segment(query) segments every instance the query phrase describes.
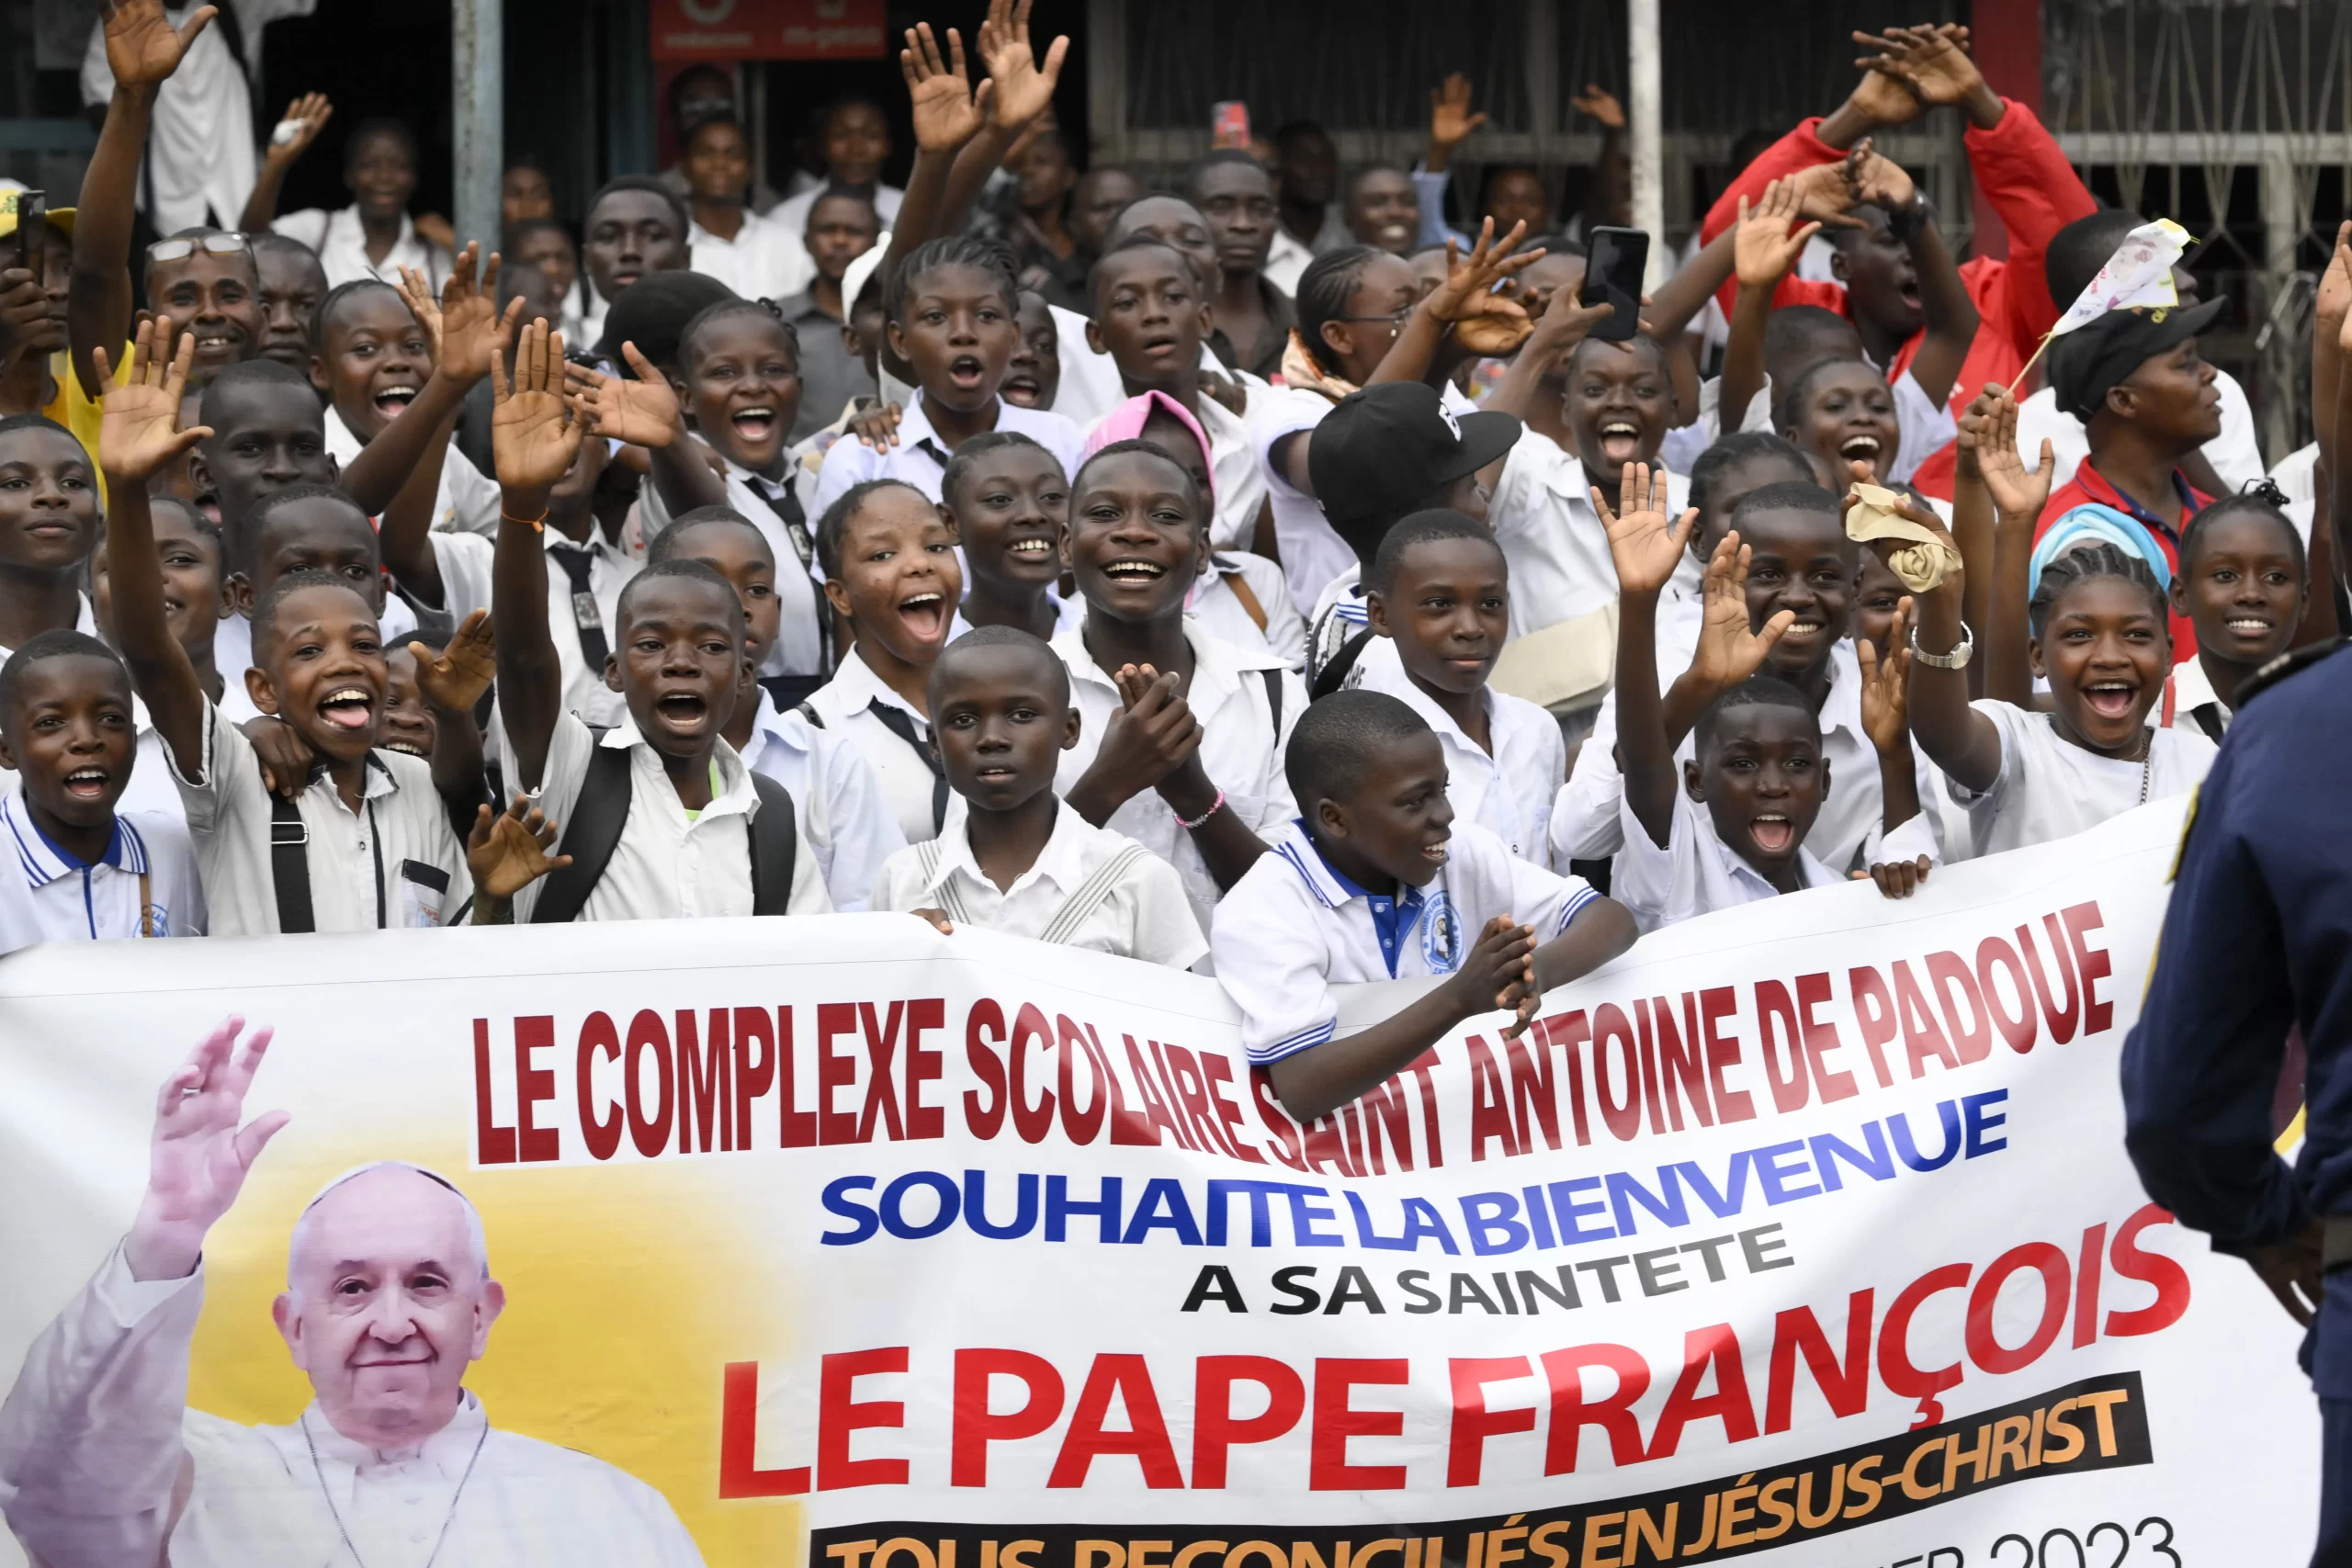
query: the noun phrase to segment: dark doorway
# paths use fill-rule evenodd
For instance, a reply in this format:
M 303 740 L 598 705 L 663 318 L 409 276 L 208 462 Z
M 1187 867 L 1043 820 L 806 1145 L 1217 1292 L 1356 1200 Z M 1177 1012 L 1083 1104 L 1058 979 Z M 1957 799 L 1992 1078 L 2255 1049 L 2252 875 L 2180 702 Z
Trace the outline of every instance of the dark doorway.
M 281 212 L 311 208 L 339 209 L 350 203 L 342 180 L 344 152 L 351 132 L 367 120 L 380 117 L 401 119 L 415 134 L 419 148 L 419 183 L 412 210 L 449 213 L 452 197 L 450 171 L 451 70 L 449 0 L 332 0 L 315 16 L 275 21 L 264 32 L 259 129 L 264 136 L 288 102 L 305 91 L 322 91 L 334 105 L 334 116 L 322 136 L 288 176 L 279 203 Z

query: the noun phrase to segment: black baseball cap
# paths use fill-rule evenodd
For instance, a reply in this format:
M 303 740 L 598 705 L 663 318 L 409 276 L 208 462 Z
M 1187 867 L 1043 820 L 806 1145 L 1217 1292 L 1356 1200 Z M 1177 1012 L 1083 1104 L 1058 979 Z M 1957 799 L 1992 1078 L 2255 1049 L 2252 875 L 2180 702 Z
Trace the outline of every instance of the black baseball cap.
M 1308 456 L 1310 479 L 1327 518 L 1336 525 L 1411 508 L 1445 486 L 1504 457 L 1519 438 L 1523 427 L 1517 416 L 1496 412 L 1453 412 L 1432 387 L 1416 380 L 1376 384 L 1344 397 L 1315 428 Z
M 595 353 L 607 362 L 622 363 L 622 344 L 632 342 L 650 363 L 665 368 L 674 362 L 685 325 L 706 307 L 739 297 L 727 285 L 708 276 L 681 268 L 649 273 L 615 297 L 608 309 Z
M 2192 306 L 2146 307 L 2110 310 L 2053 343 L 2050 351 L 2049 381 L 2059 408 L 2087 423 L 2104 405 L 2108 392 L 2131 376 L 2140 366 L 2208 329 L 2228 302 L 2218 299 Z

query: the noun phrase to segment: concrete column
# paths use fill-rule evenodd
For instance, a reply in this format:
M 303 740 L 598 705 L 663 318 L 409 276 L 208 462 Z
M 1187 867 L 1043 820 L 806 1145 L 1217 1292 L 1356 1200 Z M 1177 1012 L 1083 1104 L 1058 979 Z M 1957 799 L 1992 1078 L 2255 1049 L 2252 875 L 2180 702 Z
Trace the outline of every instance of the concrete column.
M 469 240 L 481 241 L 485 255 L 501 243 L 500 182 L 503 164 L 503 0 L 452 0 L 453 221 L 460 247 Z
M 1668 276 L 1670 268 L 1664 218 L 1660 0 L 1627 0 L 1630 101 L 1628 105 L 1634 226 L 1652 235 L 1645 287 L 1654 287 Z

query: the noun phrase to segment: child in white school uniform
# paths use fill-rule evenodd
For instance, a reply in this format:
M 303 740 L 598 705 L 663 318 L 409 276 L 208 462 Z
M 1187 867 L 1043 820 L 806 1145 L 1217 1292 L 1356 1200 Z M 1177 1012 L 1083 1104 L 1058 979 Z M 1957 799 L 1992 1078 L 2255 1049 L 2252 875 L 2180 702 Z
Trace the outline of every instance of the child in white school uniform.
M 889 859 L 875 889 L 874 908 L 916 911 L 945 931 L 959 923 L 1180 968 L 1197 963 L 1208 948 L 1174 868 L 1124 835 L 1089 824 L 1053 792 L 1056 763 L 1080 735 L 1080 717 L 1070 703 L 1069 673 L 1047 644 L 1013 627 L 983 627 L 960 637 L 935 660 L 929 678 L 936 745 L 950 782 L 968 808 L 940 838 L 901 851 Z
M 1824 749 L 1821 720 L 1807 697 L 1785 678 L 1758 673 L 1800 613 L 1784 607 L 1755 625 L 1746 587 L 1749 551 L 1733 529 L 1718 545 L 1704 582 L 1705 612 L 1690 666 L 1662 696 L 1654 654 L 1657 597 L 1684 558 L 1697 513 L 1669 525 L 1666 478 L 1637 466 L 1623 478 L 1615 512 L 1595 496 L 1620 585 L 1617 750 L 1623 763 L 1623 842 L 1611 887 L 1645 931 L 1724 908 L 1838 882 L 1841 875 L 1805 849 L 1807 838 L 1838 780 Z M 1883 661 L 1870 642 L 1860 644 L 1860 722 L 1875 752 L 1883 832 L 1871 874 L 1889 897 L 1908 897 L 1937 859 L 1936 839 L 1919 806 L 1916 768 L 1904 713 L 1905 615 L 1899 608 L 1887 638 L 1895 649 Z M 1694 732 L 1694 756 L 1677 765 L 1685 728 Z
M 815 855 L 801 852 L 792 802 L 781 787 L 749 770 L 720 733 L 751 678 L 742 607 L 730 582 L 696 559 L 672 558 L 636 574 L 619 596 L 606 679 L 626 699 L 627 716 L 601 734 L 562 708 L 562 672 L 548 624 L 547 553 L 538 537 L 552 485 L 566 472 L 590 423 L 567 416 L 561 339 L 537 321 L 521 332 L 512 389 L 493 361 L 495 466 L 502 487 L 502 517 L 494 566 L 497 683 L 514 783 L 543 796 L 549 813 L 567 824 L 560 853 L 571 863 L 529 892 L 517 914 L 533 922 L 825 913 L 831 906 Z
M 1989 854 L 2071 836 L 2140 805 L 2186 794 L 2203 779 L 2218 749 L 2198 731 L 2149 724 L 2173 665 L 2166 601 L 2147 564 L 2109 543 L 2078 546 L 2043 567 L 2028 606 L 2030 668 L 2049 683 L 2052 712 L 2030 711 L 1993 698 L 1971 703 L 1964 671 L 1976 649 L 1961 618 L 1962 572 L 1955 570 L 1919 600 L 1908 693 L 1912 727 L 1926 752 L 1946 774 L 1952 798 L 1969 809 L 1977 853 Z M 1906 503 L 1905 514 L 1930 528 L 1939 526 L 1932 513 Z
M 106 645 L 81 632 L 54 629 L 36 636 L 0 665 L 0 761 L 20 784 L 0 801 L 0 848 L 14 849 L 0 877 L 0 953 L 46 941 L 204 935 L 208 916 L 187 824 L 177 813 L 118 810 L 134 772 L 139 747 L 130 680 L 120 660 Z
M 1207 502 L 1188 469 L 1148 441 L 1114 443 L 1091 457 L 1075 477 L 1064 559 L 1088 608 L 1080 628 L 1056 638 L 1054 649 L 1069 669 L 1082 726 L 1075 747 L 1062 754 L 1057 784 L 1069 805 L 1090 823 L 1125 834 L 1177 867 L 1197 918 L 1205 925 L 1221 890 L 1229 889 L 1267 849 L 1267 837 L 1296 813 L 1281 766 L 1283 742 L 1306 705 L 1304 688 L 1276 655 L 1229 645 L 1206 634 L 1186 616 L 1183 604 L 1209 550 Z
M 1544 987 L 1567 983 L 1624 952 L 1636 938 L 1631 916 L 1579 879 L 1561 876 L 1511 854 L 1491 833 L 1456 819 L 1447 800 L 1444 754 L 1430 727 L 1396 697 L 1353 690 L 1317 700 L 1295 727 L 1285 755 L 1290 786 L 1305 811 L 1216 907 L 1210 942 L 1218 977 L 1242 1014 L 1242 1041 L 1252 1065 L 1265 1067 L 1286 1111 L 1303 1120 L 1320 1116 L 1394 1077 L 1460 1022 L 1496 1010 L 1517 1013 L 1506 1033 L 1524 1029 Z M 1381 1023 L 1339 1039 L 1332 984 L 1437 976 L 1444 982 Z
M 931 743 L 927 700 L 929 671 L 952 634 L 962 586 L 954 535 L 930 498 L 900 479 L 865 481 L 841 495 L 819 520 L 816 547 L 826 576 L 825 592 L 834 613 L 849 622 L 854 640 L 831 680 L 799 705 L 809 723 L 853 741 L 875 771 L 905 840 L 912 844 L 936 837 L 948 811 L 949 787 Z
M 1408 516 L 1389 531 L 1374 559 L 1367 606 L 1374 637 L 1350 671 L 1350 684 L 1395 695 L 1430 724 L 1443 747 L 1448 774 L 1447 794 L 1458 818 L 1491 830 L 1520 858 L 1548 863 L 1548 820 L 1566 772 L 1566 747 L 1559 723 L 1532 702 L 1493 690 L 1487 682 L 1510 633 L 1508 562 L 1488 528 L 1460 513 L 1431 510 Z
M 784 785 L 791 795 L 801 844 L 816 857 L 836 910 L 863 911 L 885 861 L 907 844 L 876 773 L 854 744 L 837 730 L 818 728 L 797 709 L 780 709 L 763 682 L 742 689 L 721 734 L 750 769 Z M 679 558 L 697 560 L 719 573 L 735 589 L 744 612 L 747 656 L 757 669 L 782 617 L 775 577 L 781 569 L 763 529 L 732 510 L 714 507 L 687 512 L 648 546 L 648 566 Z

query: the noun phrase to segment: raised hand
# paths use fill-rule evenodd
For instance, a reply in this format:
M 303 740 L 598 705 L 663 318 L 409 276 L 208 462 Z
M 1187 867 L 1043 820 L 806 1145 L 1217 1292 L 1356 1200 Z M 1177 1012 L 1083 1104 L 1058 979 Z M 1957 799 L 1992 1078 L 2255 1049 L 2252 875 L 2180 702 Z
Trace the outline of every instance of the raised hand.
M 107 351 L 99 345 L 92 353 L 103 388 L 99 450 L 100 466 L 111 480 L 143 486 L 150 477 L 175 463 L 212 431 L 204 425 L 180 429 L 179 412 L 194 350 L 194 333 L 182 334 L 173 352 L 173 323 L 167 315 L 141 321 L 134 342 L 130 377 L 121 386 L 112 384 Z
M 1807 243 L 1824 226 L 1817 220 L 1792 228 L 1800 217 L 1804 196 L 1797 180 L 1770 181 L 1753 209 L 1745 195 L 1738 199 L 1739 215 L 1735 241 L 1735 274 L 1742 288 L 1773 288 L 1795 266 Z
M 1866 225 L 1850 212 L 1856 199 L 1848 178 L 1848 161 L 1840 161 L 1813 165 L 1783 180 L 1795 187 L 1801 216 L 1831 227 L 1857 228 Z
M 1543 310 L 1534 318 L 1532 330 L 1520 352 L 1522 356 L 1534 355 L 1536 368 L 1546 369 L 1559 362 L 1597 326 L 1609 319 L 1615 310 L 1611 304 L 1582 305 L 1573 290 L 1555 290 L 1544 299 Z
M 1873 125 L 1887 126 L 1906 123 L 1918 118 L 1924 106 L 1904 79 L 1889 73 L 1866 67 L 1849 97 L 1850 105 Z
M 1654 596 L 1671 579 L 1683 556 L 1699 516 L 1695 508 L 1687 510 L 1678 524 L 1668 521 L 1668 475 L 1662 466 L 1654 471 L 1645 463 L 1626 464 L 1622 473 L 1618 508 L 1612 512 L 1599 487 L 1589 488 L 1594 508 L 1603 523 L 1622 592 Z
M 905 33 L 907 46 L 900 53 L 902 74 L 910 92 L 914 132 L 920 152 L 950 156 L 970 141 L 987 124 L 995 88 L 992 81 L 983 81 L 976 92 L 969 84 L 960 34 L 952 27 L 947 32 L 947 61 L 944 62 L 927 21 Z
M 442 293 L 436 370 L 469 388 L 490 373 L 493 359 L 510 340 L 525 306 L 519 296 L 510 302 L 503 319 L 495 302 L 501 257 L 494 252 L 481 265 L 479 286 L 475 275 L 480 254 L 479 242 L 470 242 L 456 261 Z
M 1489 119 L 1485 112 L 1472 112 L 1473 93 L 1469 80 L 1459 72 L 1448 75 L 1440 87 L 1430 91 L 1430 146 L 1442 155 L 1450 154 Z
M 1617 98 L 1606 89 L 1596 85 L 1588 84 L 1583 92 L 1571 96 L 1570 105 L 1572 108 L 1593 118 L 1609 130 L 1623 130 L 1627 123 L 1624 110 Z
M 1889 28 L 1878 36 L 1858 31 L 1851 36 L 1866 51 L 1857 66 L 1897 80 L 1926 105 L 1945 106 L 1960 104 L 1984 86 L 1983 76 L 1967 52 L 1968 28 L 1953 24 Z
M 631 378 L 624 379 L 584 367 L 567 367 L 566 377 L 576 390 L 575 405 L 595 434 L 649 449 L 665 447 L 684 436 L 679 401 L 670 383 L 630 342 L 623 344 L 623 355 L 632 371 Z
M 1911 176 L 1898 164 L 1875 151 L 1871 138 L 1865 138 L 1850 151 L 1844 165 L 1855 201 L 1891 210 L 1909 206 L 1916 190 Z
M 1510 354 L 1525 342 L 1533 328 L 1522 305 L 1493 288 L 1497 281 L 1515 276 L 1545 254 L 1542 248 L 1512 254 L 1512 250 L 1525 236 L 1525 222 L 1518 222 L 1498 245 L 1492 218 L 1483 219 L 1478 238 L 1466 260 L 1458 256 L 1455 242 L 1448 241 L 1448 279 L 1430 292 L 1422 304 L 1438 321 L 1452 324 L 1457 341 L 1476 353 L 1490 356 Z
M 444 317 L 439 300 L 434 296 L 429 277 L 402 263 L 398 265 L 395 288 L 425 333 L 432 360 L 437 367 L 443 358 Z
M 488 610 L 476 608 L 458 626 L 442 652 L 435 654 L 422 642 L 413 641 L 407 646 L 417 665 L 419 689 L 429 704 L 444 711 L 469 716 L 495 678 L 495 648 Z
M 203 6 L 175 29 L 160 0 L 100 0 L 107 62 L 118 85 L 128 86 L 157 86 L 175 74 L 190 45 L 217 15 L 217 6 Z
M 1701 631 L 1690 673 L 1712 694 L 1728 690 L 1756 672 L 1794 620 L 1793 611 L 1780 610 L 1760 629 L 1753 627 L 1745 591 L 1751 553 L 1734 529 L 1719 542 L 1707 566 L 1703 585 L 1703 609 Z
M 311 92 L 299 96 L 288 105 L 278 123 L 278 130 L 292 126 L 292 133 L 282 141 L 275 130 L 265 155 L 286 164 L 294 163 L 315 141 L 334 113 L 333 105 L 322 93 Z
M 518 791 L 505 811 L 494 813 L 489 803 L 481 804 L 465 851 L 478 901 L 503 904 L 534 881 L 572 863 L 571 856 L 551 853 L 560 839 L 560 826 Z
M 1907 682 L 1911 662 L 1908 632 L 1914 611 L 1913 601 L 1907 594 L 1899 601 L 1888 631 L 1886 649 L 1877 649 L 1869 638 L 1857 638 L 1856 649 L 1861 672 L 1860 695 L 1862 727 L 1877 750 L 1883 754 L 1907 743 Z
M 1161 673 L 1148 666 L 1126 666 L 1114 678 L 1123 697 L 1123 707 L 1109 717 L 1093 767 L 1115 783 L 1121 802 L 1156 787 L 1197 753 L 1202 739 L 1201 725 L 1178 690 L 1179 680 L 1175 672 Z
M 493 344 L 490 365 L 493 390 L 492 446 L 496 479 L 504 489 L 534 492 L 551 488 L 571 465 L 583 437 L 583 423 L 573 416 L 563 392 L 565 367 L 561 333 L 550 332 L 543 321 L 535 321 L 524 328 L 516 344 L 514 378 L 510 385 L 502 351 Z M 674 421 L 676 402 L 664 385 Z
M 976 39 L 977 50 L 989 73 L 989 83 L 993 88 L 993 122 L 1000 130 L 1016 130 L 1037 122 L 1049 109 L 1070 40 L 1065 36 L 1056 36 L 1041 65 L 1035 59 L 1030 29 L 1031 0 L 991 0 Z
M 2018 404 L 2005 388 L 1989 383 L 1984 393 L 1968 411 L 1973 416 L 1981 405 L 1985 410 L 1976 446 L 1977 468 L 2002 521 L 2008 523 L 2023 522 L 2030 526 L 2038 520 L 2051 492 L 2054 472 L 2052 443 L 2045 437 L 2041 446 L 2039 468 L 2028 472 L 2018 446 Z
M 136 1220 L 124 1244 L 125 1259 L 135 1280 L 151 1281 L 185 1278 L 196 1269 L 208 1231 L 233 1206 L 250 1169 L 265 1145 L 290 1119 L 284 1111 L 271 1111 L 240 1127 L 245 1097 L 273 1036 L 268 1027 L 257 1030 L 241 1051 L 237 1048 L 244 1020 L 232 1015 L 201 1040 L 159 1091 L 151 1142 L 150 1174 Z

